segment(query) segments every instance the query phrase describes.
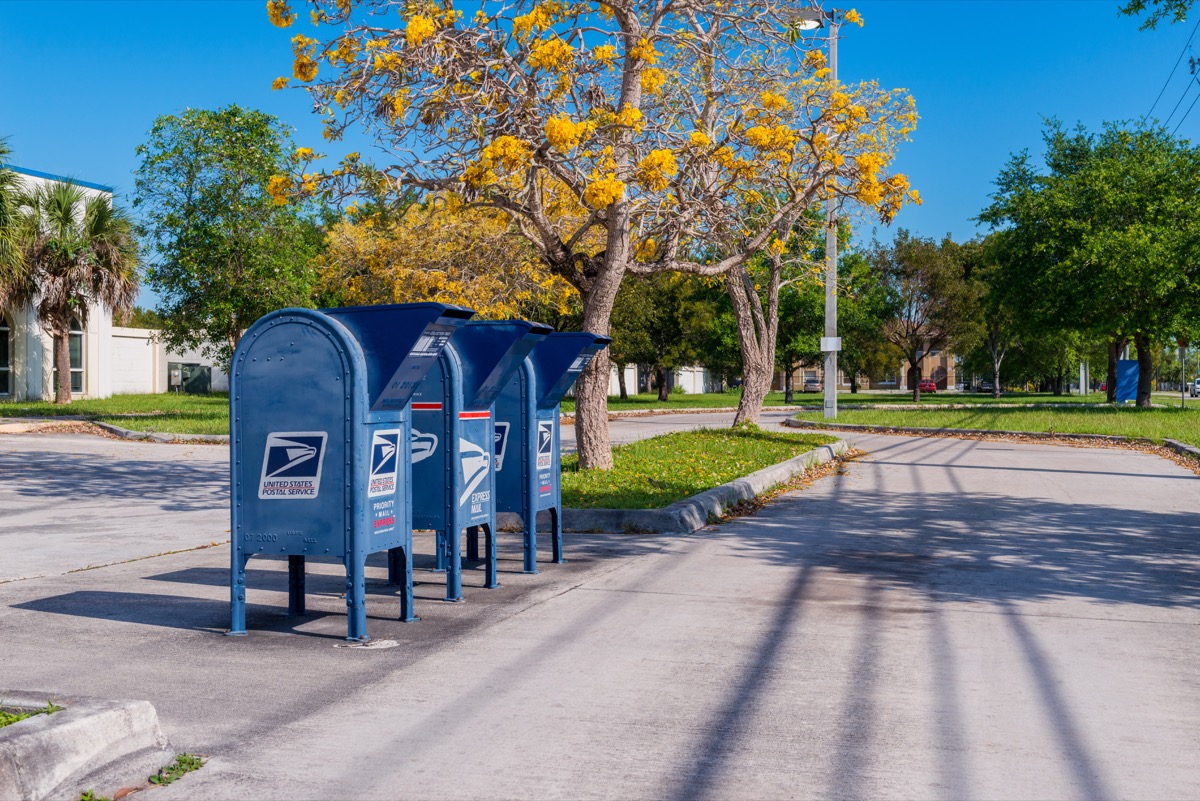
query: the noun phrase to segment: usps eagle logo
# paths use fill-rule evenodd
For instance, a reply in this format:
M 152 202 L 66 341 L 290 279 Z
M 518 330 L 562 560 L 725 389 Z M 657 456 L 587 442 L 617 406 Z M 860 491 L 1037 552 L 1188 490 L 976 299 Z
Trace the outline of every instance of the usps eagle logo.
M 272 432 L 267 436 L 258 495 L 259 499 L 312 499 L 318 496 L 327 432 Z

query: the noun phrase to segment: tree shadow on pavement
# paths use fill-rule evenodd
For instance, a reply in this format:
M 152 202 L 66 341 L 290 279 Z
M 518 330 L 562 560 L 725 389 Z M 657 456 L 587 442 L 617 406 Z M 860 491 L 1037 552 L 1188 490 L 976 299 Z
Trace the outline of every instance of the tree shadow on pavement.
M 116 500 L 137 500 L 155 504 L 164 511 L 175 512 L 207 511 L 229 508 L 229 467 L 221 462 L 185 461 L 159 461 L 107 458 L 90 454 L 66 455 L 58 452 L 0 452 L 0 476 L 5 476 L 6 489 L 17 495 L 51 501 L 87 499 L 91 501 Z

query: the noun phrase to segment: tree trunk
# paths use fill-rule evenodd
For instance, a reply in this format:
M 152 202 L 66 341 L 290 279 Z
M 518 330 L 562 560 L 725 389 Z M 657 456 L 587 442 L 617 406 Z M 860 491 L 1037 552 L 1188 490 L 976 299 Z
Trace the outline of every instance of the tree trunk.
M 785 404 L 794 404 L 794 365 L 789 362 L 785 370 Z
M 611 365 L 611 359 L 606 349 L 599 352 L 579 377 L 576 384 L 576 403 L 575 428 L 580 470 L 600 469 L 605 470 L 613 468 L 607 404 Z M 614 269 L 610 267 L 601 271 L 590 291 L 584 295 L 583 330 L 603 336 L 610 335 L 612 309 L 624 272 L 624 268 Z
M 778 327 L 778 304 L 779 286 L 782 267 L 778 257 L 773 257 L 768 282 L 766 311 L 745 266 L 733 269 L 726 276 L 726 288 L 731 300 L 738 329 L 739 346 L 742 358 L 744 383 L 733 425 L 738 426 L 746 423 L 757 424 L 766 398 L 769 392 L 775 361 L 776 338 Z
M 53 337 L 55 363 L 57 370 L 55 386 L 55 404 L 71 404 L 71 382 L 69 340 L 69 323 L 60 327 L 60 332 Z
M 857 369 L 850 369 L 849 373 L 850 377 L 850 394 L 857 394 L 859 390 L 857 378 L 858 373 Z
M 1106 403 L 1116 403 L 1117 363 L 1120 353 L 1124 348 L 1128 340 L 1125 336 L 1118 336 L 1108 343 L 1108 358 L 1106 388 Z
M 909 383 L 913 394 L 912 396 L 914 404 L 920 402 L 920 377 L 921 375 L 918 354 L 913 353 L 909 355 Z
M 625 374 L 624 365 L 616 364 L 618 377 L 619 391 L 619 396 L 621 400 L 627 400 L 628 397 Z
M 999 399 L 1001 395 L 1000 372 L 1001 363 L 1000 360 L 993 359 L 993 382 L 992 380 L 993 390 L 993 399 Z
M 1154 380 L 1150 337 L 1142 332 L 1134 336 L 1137 354 L 1139 373 L 1136 405 L 1140 408 L 1150 408 L 1152 404 L 1152 393 Z
M 655 367 L 655 374 L 657 383 L 658 401 L 667 403 L 670 399 L 669 371 L 664 367 Z

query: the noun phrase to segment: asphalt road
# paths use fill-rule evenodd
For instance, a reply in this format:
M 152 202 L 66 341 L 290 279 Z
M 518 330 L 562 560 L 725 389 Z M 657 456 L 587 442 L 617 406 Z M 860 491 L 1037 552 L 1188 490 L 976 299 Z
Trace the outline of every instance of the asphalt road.
M 500 590 L 484 591 L 478 570 L 467 573 L 467 604 L 439 604 L 438 574 L 418 570 L 418 624 L 400 624 L 378 561 L 369 585 L 370 632 L 399 646 L 380 650 L 334 648 L 345 630 L 336 568 L 317 565 L 309 581 L 310 615 L 298 620 L 286 617 L 285 562 L 251 562 L 250 637 L 225 639 L 228 550 L 216 547 L 76 573 L 0 584 L 0 683 L 9 688 L 152 700 L 175 746 L 211 757 L 206 768 L 154 793 L 156 798 L 767 798 L 1194 798 L 1200 783 L 1200 565 L 1198 476 L 1170 462 L 1134 451 L 864 435 L 855 439 L 871 456 L 745 517 L 681 538 L 590 535 L 571 537 L 568 564 L 520 575 L 515 541 L 505 544 Z

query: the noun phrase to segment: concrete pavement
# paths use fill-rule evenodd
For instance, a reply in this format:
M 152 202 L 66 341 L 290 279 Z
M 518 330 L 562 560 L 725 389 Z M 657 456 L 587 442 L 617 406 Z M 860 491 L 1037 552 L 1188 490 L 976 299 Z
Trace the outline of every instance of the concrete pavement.
M 435 575 L 418 570 L 418 624 L 399 624 L 380 562 L 371 572 L 370 631 L 400 646 L 378 651 L 334 648 L 345 627 L 335 567 L 318 565 L 309 581 L 311 615 L 302 621 L 286 618 L 285 562 L 252 560 L 250 637 L 220 638 L 228 609 L 224 547 L 0 586 L 0 675 L 9 687 L 151 700 L 177 748 L 212 755 L 206 768 L 155 794 L 156 798 L 810 798 L 1194 798 L 1200 777 L 1200 686 L 1194 681 L 1200 650 L 1200 478 L 1168 461 L 1132 451 L 942 439 L 858 436 L 871 457 L 747 517 L 679 539 L 591 535 L 572 539 L 569 564 L 521 576 L 515 539 L 506 543 L 501 590 L 468 589 L 466 605 L 438 604 Z
M 221 542 L 229 537 L 228 446 L 200 444 L 175 445 L 117 440 L 84 435 L 0 434 L 0 582 L 70 571 Z M 614 443 L 627 443 L 675 430 L 729 426 L 734 414 L 727 412 L 620 419 L 610 423 Z M 562 427 L 563 452 L 575 451 L 574 426 Z M 776 424 L 790 413 L 776 411 L 765 414 L 763 425 Z

